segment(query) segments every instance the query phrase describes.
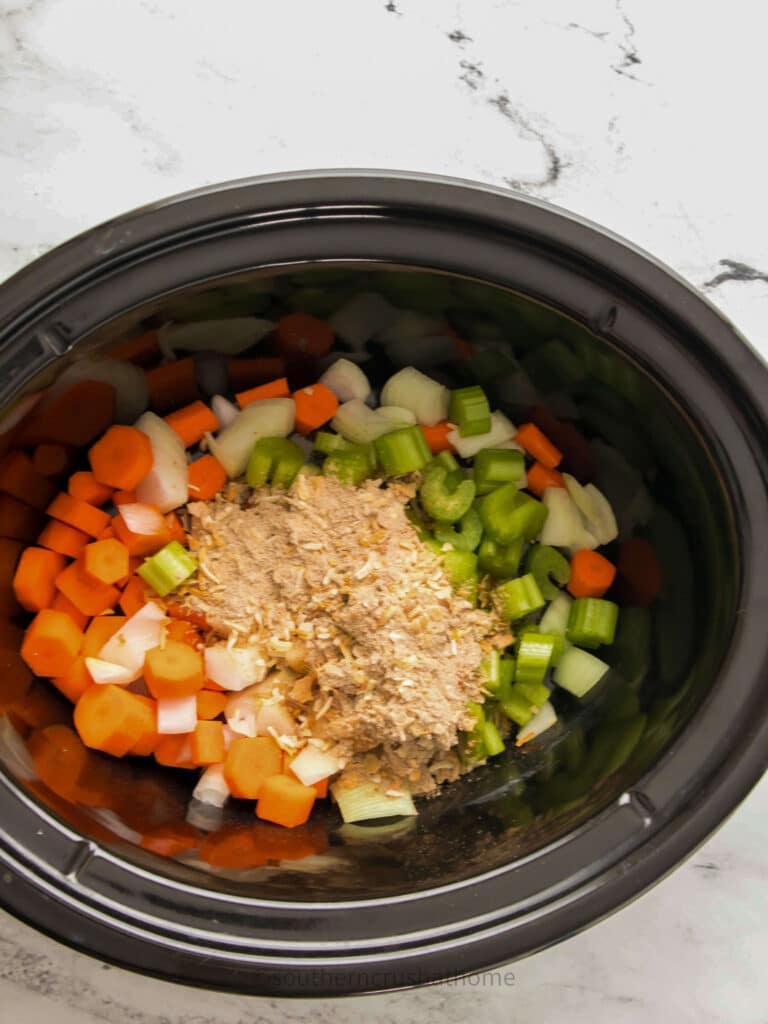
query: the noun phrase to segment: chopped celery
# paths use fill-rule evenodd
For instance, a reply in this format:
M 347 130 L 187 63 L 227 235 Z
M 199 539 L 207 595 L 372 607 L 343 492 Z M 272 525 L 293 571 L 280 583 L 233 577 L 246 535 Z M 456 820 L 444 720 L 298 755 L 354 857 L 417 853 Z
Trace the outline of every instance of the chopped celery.
M 481 660 L 480 671 L 485 687 L 493 693 L 498 688 L 500 681 L 500 672 L 501 656 L 498 649 L 494 649 Z
M 452 523 L 462 518 L 471 507 L 475 496 L 475 485 L 473 481 L 462 477 L 456 486 L 452 488 L 449 477 L 453 471 L 449 471 L 444 466 L 436 465 L 428 468 L 419 491 L 419 499 L 425 513 L 431 518 L 439 522 Z
M 482 535 L 482 525 L 479 514 L 474 507 L 470 507 L 455 525 L 437 522 L 433 530 L 435 538 L 442 544 L 449 543 L 457 550 L 468 551 L 474 551 L 480 543 Z
M 529 550 L 526 557 L 526 569 L 534 575 L 544 598 L 549 601 L 555 598 L 560 592 L 557 584 L 563 585 L 567 584 L 570 578 L 570 565 L 567 559 L 559 552 L 552 547 L 541 544 L 535 544 Z
M 487 397 L 479 384 L 458 389 L 451 392 L 448 414 L 449 421 L 457 425 L 461 436 L 468 437 L 487 433 L 491 427 L 491 412 Z
M 487 720 L 483 723 L 482 730 L 482 737 L 487 756 L 494 756 L 504 751 L 505 745 L 497 727 L 492 721 Z
M 410 792 L 402 791 L 397 796 L 389 795 L 373 783 L 365 782 L 352 787 L 343 785 L 343 779 L 331 785 L 330 789 L 345 823 L 398 816 L 417 814 Z
M 441 465 L 449 471 L 454 471 L 460 469 L 459 463 L 450 451 L 444 450 L 435 455 L 429 464 L 429 467 L 436 465 Z
M 552 635 L 544 635 L 533 632 L 524 632 L 520 638 L 518 647 L 515 678 L 517 683 L 539 684 L 543 681 L 551 664 L 555 650 L 556 637 Z
M 402 476 L 421 469 L 431 460 L 431 454 L 423 433 L 419 426 L 410 426 L 385 434 L 374 441 L 375 450 L 385 474 L 389 476 Z
M 534 705 L 521 693 L 514 692 L 514 686 L 511 692 L 501 705 L 504 712 L 510 719 L 520 726 L 526 725 L 536 713 Z
M 563 654 L 553 674 L 553 679 L 555 683 L 577 697 L 582 697 L 601 679 L 609 667 L 605 662 L 588 652 L 576 647 L 569 647 Z
M 473 473 L 478 495 L 485 495 L 503 484 L 512 482 L 517 483 L 522 477 L 525 472 L 525 462 L 523 453 L 517 450 L 500 448 L 498 449 L 483 449 L 476 454 L 473 465 Z
M 540 707 L 550 698 L 551 694 L 549 689 L 543 682 L 532 682 L 521 680 L 516 682 L 512 688 L 512 694 L 518 694 L 523 697 L 536 707 Z
M 255 489 L 269 482 L 275 486 L 289 487 L 304 463 L 304 453 L 298 445 L 286 438 L 272 437 L 264 437 L 256 441 L 250 455 L 246 471 L 246 479 L 249 486 Z
M 479 500 L 478 505 L 485 532 L 489 538 L 499 544 L 506 545 L 520 537 L 529 540 L 535 539 L 541 531 L 547 516 L 547 510 L 545 505 L 519 490 L 515 483 L 507 483 L 490 492 Z
M 363 450 L 363 446 L 355 446 L 354 450 L 337 450 L 328 455 L 323 463 L 322 471 L 325 476 L 334 476 L 342 482 L 354 486 L 358 486 L 369 477 L 371 472 L 369 455 Z
M 497 579 L 507 579 L 513 577 L 518 572 L 524 538 L 520 537 L 513 541 L 507 546 L 502 546 L 485 537 L 481 542 L 478 551 L 478 565 L 481 572 L 489 574 Z
M 614 602 L 596 598 L 576 598 L 571 606 L 566 636 L 571 643 L 590 648 L 596 648 L 603 644 L 611 644 L 614 638 L 618 616 L 618 607 Z
M 150 557 L 144 560 L 143 564 L 137 569 L 137 574 L 156 591 L 158 595 L 165 596 L 175 589 L 195 572 L 198 567 L 197 560 L 177 541 L 172 541 Z
M 497 586 L 494 591 L 494 599 L 501 615 L 511 621 L 519 619 L 542 607 L 545 603 L 534 577 L 530 573 L 526 575 L 510 580 Z

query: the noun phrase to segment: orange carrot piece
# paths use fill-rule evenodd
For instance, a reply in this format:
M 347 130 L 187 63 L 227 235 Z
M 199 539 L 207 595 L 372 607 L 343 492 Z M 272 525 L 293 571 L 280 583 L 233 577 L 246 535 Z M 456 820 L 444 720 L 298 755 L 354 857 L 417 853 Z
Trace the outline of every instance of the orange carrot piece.
M 78 654 L 82 639 L 82 633 L 66 613 L 49 609 L 42 609 L 34 618 L 25 633 L 21 648 L 21 656 L 35 675 L 49 677 L 62 675 L 67 671 Z
M 617 594 L 624 603 L 642 607 L 649 607 L 659 595 L 663 584 L 663 572 L 657 555 L 651 543 L 644 538 L 636 537 L 625 542 L 620 546 L 617 564 L 618 571 Z
M 165 634 L 166 640 L 173 640 L 196 648 L 201 641 L 201 635 L 198 631 L 191 623 L 180 620 L 173 620 L 165 624 Z
M 100 615 L 93 618 L 85 631 L 81 647 L 80 654 L 84 657 L 98 658 L 102 648 L 127 621 L 127 616 L 113 614 L 115 615 Z
M 113 420 L 115 404 L 115 390 L 112 385 L 101 381 L 84 380 L 77 383 L 33 415 L 21 434 L 25 444 L 33 445 L 45 442 L 50 442 L 77 447 L 87 445 L 106 430 Z
M 224 687 L 212 680 L 208 678 L 206 678 L 203 689 L 214 693 L 224 693 L 228 692 Z
M 61 611 L 69 615 L 77 627 L 82 631 L 87 627 L 89 621 L 89 617 L 83 613 L 61 592 L 58 590 L 50 606 L 54 610 Z
M 112 584 L 126 577 L 129 572 L 129 553 L 127 547 L 115 539 L 104 539 L 88 544 L 81 555 L 84 573 L 98 583 L 105 584 Z
M 50 607 L 56 595 L 56 578 L 66 567 L 67 561 L 64 556 L 45 548 L 35 547 L 28 547 L 22 553 L 13 581 L 14 590 L 17 600 L 27 611 L 34 612 Z
M 189 500 L 207 500 L 213 497 L 222 490 L 227 481 L 227 473 L 216 458 L 211 455 L 205 455 L 189 464 L 188 476 Z
M 147 652 L 144 669 L 144 677 L 151 694 L 158 699 L 183 697 L 194 694 L 203 687 L 205 676 L 202 655 L 191 646 L 174 640 L 168 640 L 163 647 L 157 647 Z
M 571 595 L 576 598 L 601 597 L 611 586 L 616 574 L 616 567 L 607 559 L 596 551 L 586 549 L 582 549 L 574 553 L 571 562 L 571 573 L 567 588 Z
M 134 490 L 128 490 L 122 489 L 114 492 L 112 496 L 113 504 L 117 507 L 122 504 L 128 504 L 137 503 L 137 497 Z
M 565 488 L 566 484 L 563 475 L 556 470 L 547 468 L 539 462 L 535 462 L 527 471 L 527 489 L 538 497 L 542 497 L 545 490 L 552 487 L 561 488 Z
M 200 612 L 190 609 L 183 605 L 175 602 L 169 602 L 166 606 L 167 614 L 173 619 L 184 621 L 190 623 L 200 630 L 206 631 L 211 628 L 204 614 Z
M 40 529 L 42 518 L 41 513 L 37 510 L 9 495 L 2 493 L 0 497 L 0 537 L 28 541 L 33 541 Z
M 137 698 L 141 703 L 142 726 L 138 737 L 128 751 L 128 755 L 145 757 L 153 754 L 160 738 L 157 732 L 157 707 L 156 700 L 137 694 Z
M 154 554 L 167 544 L 172 538 L 166 521 L 157 534 L 138 534 L 131 531 L 126 524 L 120 512 L 112 518 L 112 527 L 115 538 L 125 545 L 131 557 L 144 557 Z
M 93 578 L 85 573 L 82 561 L 78 560 L 73 562 L 56 577 L 56 587 L 84 614 L 88 616 L 97 616 L 115 607 L 120 597 L 120 591 L 114 586 L 96 582 Z
M 197 767 L 191 759 L 191 734 L 179 734 L 177 735 L 164 735 L 160 736 L 153 752 L 156 762 L 164 766 L 183 768 L 193 768 Z
M 194 359 L 189 357 L 158 366 L 146 372 L 146 382 L 149 390 L 151 403 L 156 411 L 163 413 L 196 400 L 199 396 Z
M 119 603 L 122 610 L 128 617 L 132 616 L 142 608 L 153 595 L 153 591 L 148 586 L 139 576 L 132 576 L 119 598 Z
M 82 531 L 57 520 L 51 518 L 40 534 L 38 540 L 39 545 L 58 553 L 75 559 L 88 543 L 90 539 L 89 535 Z
M 200 842 L 200 835 L 193 827 L 182 822 L 157 826 L 143 833 L 140 843 L 141 847 L 160 856 L 172 858 L 186 851 L 196 848 Z
M 68 486 L 68 493 L 73 497 L 92 505 L 97 506 L 103 505 L 113 497 L 113 488 L 96 480 L 92 471 L 79 471 L 71 475 Z
M 284 377 L 279 379 L 236 393 L 235 397 L 238 404 L 241 409 L 257 401 L 270 398 L 290 397 L 290 391 L 287 379 Z
M 65 673 L 51 678 L 51 683 L 74 705 L 88 688 L 94 684 L 91 676 L 87 669 L 83 655 L 80 654 Z
M 225 753 L 224 734 L 222 721 L 198 721 L 191 740 L 192 760 L 200 766 L 205 766 L 222 763 Z
M 233 796 L 251 800 L 256 799 L 265 780 L 282 770 L 282 751 L 274 739 L 269 737 L 237 737 L 231 742 L 224 761 L 224 777 Z
M 198 719 L 204 721 L 216 719 L 219 715 L 223 713 L 229 698 L 222 693 L 213 692 L 203 689 L 196 694 L 197 710 L 197 715 Z
M 187 534 L 178 516 L 175 512 L 169 512 L 164 517 L 169 533 L 169 540 L 175 540 L 182 544 L 182 546 L 186 546 L 188 542 Z
M 295 403 L 295 428 L 299 433 L 307 434 L 317 429 L 329 421 L 335 415 L 339 405 L 338 399 L 334 393 L 322 383 L 316 383 L 294 392 L 292 396 Z
M 328 323 L 306 313 L 294 312 L 283 317 L 278 321 L 276 332 L 277 345 L 281 355 L 286 357 L 295 356 L 311 356 L 317 358 L 327 355 L 333 346 L 334 334 Z
M 278 379 L 285 376 L 286 368 L 285 359 L 274 357 L 258 357 L 256 358 L 230 358 L 226 361 L 229 383 L 229 390 L 235 393 Z
M 108 358 L 129 362 L 144 367 L 150 365 L 160 357 L 161 352 L 158 340 L 158 333 L 155 329 L 140 336 L 121 343 L 109 351 Z
M 62 492 L 54 500 L 47 509 L 49 516 L 86 533 L 93 537 L 97 537 L 102 530 L 110 524 L 110 517 L 107 513 L 89 504 Z
M 519 444 L 536 460 L 548 469 L 555 469 L 560 463 L 563 457 L 562 453 L 546 436 L 536 424 L 529 422 L 520 426 L 515 435 L 514 440 Z
M 15 707 L 24 700 L 32 685 L 33 681 L 32 673 L 16 648 L 3 643 L 0 647 L 0 714 L 4 714 Z
M 219 421 L 209 406 L 198 400 L 190 404 L 174 411 L 165 416 L 165 422 L 175 431 L 186 447 L 190 447 L 198 443 L 203 437 L 206 432 L 216 432 L 219 428 Z
M 32 458 L 33 466 L 37 472 L 46 477 L 59 477 L 66 473 L 70 465 L 71 459 L 70 453 L 64 446 L 50 443 L 42 443 L 35 448 Z
M 153 456 L 151 441 L 147 435 L 134 427 L 121 425 L 112 425 L 105 433 L 90 449 L 88 456 L 94 476 L 98 482 L 119 490 L 133 490 L 145 478 L 152 468 Z
M 421 429 L 423 433 L 431 452 L 437 454 L 443 451 L 453 451 L 453 447 L 448 439 L 448 434 L 451 429 L 451 424 L 446 421 L 444 421 L 430 427 L 421 424 Z
M 328 777 L 313 784 L 312 788 L 314 788 L 317 797 L 322 799 L 327 798 L 328 788 Z
M 34 729 L 40 729 L 54 724 L 69 723 L 71 716 L 71 708 L 56 690 L 52 690 L 48 682 L 33 681 L 25 696 L 13 706 L 13 713 L 28 726 Z
M 317 795 L 314 787 L 304 785 L 287 775 L 275 774 L 263 781 L 259 791 L 255 811 L 257 818 L 290 828 L 303 824 L 308 820 Z
M 56 485 L 37 471 L 29 457 L 20 451 L 11 451 L 0 461 L 0 491 L 26 503 L 40 510 L 44 510 L 56 494 Z
M 155 727 L 152 718 L 151 702 L 123 688 L 109 684 L 92 686 L 84 692 L 76 704 L 74 714 L 74 724 L 85 746 L 122 758 Z

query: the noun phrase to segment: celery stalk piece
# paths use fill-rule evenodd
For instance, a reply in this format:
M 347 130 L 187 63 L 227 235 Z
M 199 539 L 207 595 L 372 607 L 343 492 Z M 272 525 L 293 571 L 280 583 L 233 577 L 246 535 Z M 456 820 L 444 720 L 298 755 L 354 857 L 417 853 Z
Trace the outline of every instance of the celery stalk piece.
M 172 541 L 155 554 L 148 558 L 144 562 L 137 570 L 137 574 L 161 596 L 165 596 L 176 588 L 193 574 L 197 570 L 198 564 L 195 558 L 177 541 Z
M 399 791 L 399 795 L 390 795 L 372 783 L 362 783 L 353 787 L 344 786 L 340 780 L 329 787 L 345 823 L 398 816 L 405 816 L 418 814 L 408 791 Z

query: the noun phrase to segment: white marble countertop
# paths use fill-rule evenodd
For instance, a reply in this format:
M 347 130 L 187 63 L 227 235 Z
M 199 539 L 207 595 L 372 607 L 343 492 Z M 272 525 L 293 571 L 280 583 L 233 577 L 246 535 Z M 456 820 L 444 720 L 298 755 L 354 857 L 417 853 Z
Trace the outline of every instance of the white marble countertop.
M 395 168 L 451 174 L 524 190 L 600 222 L 652 252 L 708 294 L 768 357 L 768 224 L 765 215 L 766 150 L 757 105 L 768 89 L 764 7 L 749 0 L 720 5 L 603 0 L 576 5 L 568 0 L 261 0 L 26 0 L 0 0 L 0 279 L 79 231 L 141 203 L 216 181 L 275 171 L 342 166 Z M 581 935 L 513 966 L 514 983 L 499 989 L 476 982 L 360 1000 L 282 1003 L 190 991 L 98 964 L 0 915 L 0 1004 L 21 1024 L 86 1024 L 106 1020 L 150 1024 L 255 1024 L 262 1021 L 438 1021 L 529 1019 L 628 1024 L 655 1019 L 700 1024 L 755 1024 L 767 1020 L 768 890 L 768 782 L 763 782 L 719 832 L 687 864 L 631 906 Z

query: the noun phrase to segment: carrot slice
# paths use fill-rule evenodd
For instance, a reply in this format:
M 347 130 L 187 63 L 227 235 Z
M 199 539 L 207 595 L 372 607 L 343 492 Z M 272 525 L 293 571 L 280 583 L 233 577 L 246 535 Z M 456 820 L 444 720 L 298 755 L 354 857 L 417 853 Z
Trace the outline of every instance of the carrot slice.
M 191 739 L 189 734 L 160 736 L 153 752 L 154 757 L 158 764 L 169 767 L 175 767 L 188 769 L 197 767 L 191 759 Z
M 126 524 L 122 514 L 118 513 L 112 520 L 112 527 L 115 538 L 125 545 L 131 557 L 144 557 L 154 554 L 167 544 L 173 538 L 165 520 L 161 528 L 155 534 L 140 534 L 132 532 Z
M 193 446 L 201 440 L 206 432 L 215 432 L 219 427 L 219 420 L 208 406 L 203 401 L 198 400 L 165 416 L 165 421 L 175 432 L 180 438 L 186 447 Z
M 318 358 L 327 354 L 333 346 L 334 334 L 328 323 L 306 313 L 294 312 L 283 317 L 277 322 L 276 335 L 279 352 L 286 357 L 297 355 L 311 356 Z
M 0 463 L 0 491 L 25 502 L 40 510 L 45 509 L 56 494 L 56 485 L 37 471 L 29 457 L 20 451 L 8 452 Z
M 610 561 L 596 551 L 583 549 L 574 553 L 571 562 L 571 572 L 567 587 L 568 591 L 576 598 L 601 597 L 611 586 L 616 574 L 616 568 Z
M 89 617 L 83 613 L 61 592 L 57 591 L 53 600 L 50 606 L 53 610 L 61 611 L 70 616 L 77 628 L 84 631 L 89 621 Z
M 238 737 L 231 742 L 224 761 L 224 777 L 233 796 L 248 799 L 256 799 L 265 780 L 282 770 L 282 751 L 274 739 L 269 737 Z
M 122 757 L 149 732 L 154 729 L 152 702 L 120 687 L 109 684 L 91 686 L 78 700 L 74 713 L 74 725 L 86 746 L 111 754 L 116 757 Z
M 559 420 L 545 406 L 535 406 L 530 409 L 528 414 L 531 421 L 535 423 L 563 454 L 563 467 L 582 483 L 587 483 L 595 477 L 595 464 L 589 443 L 573 423 Z
M 548 469 L 555 469 L 560 463 L 563 457 L 562 453 L 546 436 L 535 423 L 530 422 L 521 425 L 518 429 L 514 439 L 535 459 Z
M 136 741 L 129 749 L 128 754 L 134 756 L 141 756 L 145 757 L 153 754 L 160 738 L 157 732 L 157 704 L 153 699 L 140 695 L 136 695 L 143 705 L 143 726 L 139 736 Z
M 35 547 L 28 547 L 22 553 L 13 581 L 14 592 L 19 603 L 28 611 L 39 611 L 50 606 L 56 595 L 56 578 L 66 567 L 67 561 L 64 556 L 45 548 Z
M 38 542 L 41 546 L 75 559 L 88 543 L 90 538 L 87 533 L 52 518 L 39 535 Z
M 27 629 L 21 647 L 21 656 L 35 675 L 49 677 L 63 675 L 71 665 L 79 651 L 82 639 L 82 633 L 66 613 L 45 608 L 37 614 Z
M 225 753 L 223 723 L 219 721 L 198 721 L 191 740 L 192 759 L 197 765 L 204 766 L 222 763 Z
M 103 539 L 87 545 L 82 554 L 83 570 L 86 576 L 91 577 L 96 583 L 107 584 L 113 584 L 128 576 L 129 570 L 129 553 L 127 547 L 116 539 Z
M 36 411 L 22 433 L 23 443 L 31 445 L 49 442 L 78 447 L 88 444 L 105 431 L 113 421 L 115 404 L 115 390 L 113 386 L 102 381 L 84 380 L 79 382 L 53 400 L 42 411 Z
M 117 615 L 100 615 L 93 618 L 85 631 L 81 647 L 80 654 L 84 657 L 98 658 L 102 648 L 127 621 L 127 616 Z
M 169 533 L 169 540 L 176 540 L 184 546 L 186 546 L 188 541 L 187 534 L 178 516 L 175 512 L 169 512 L 164 516 Z
M 314 787 L 304 785 L 287 775 L 277 774 L 265 779 L 259 790 L 255 812 L 257 817 L 285 827 L 292 828 L 305 823 L 309 817 L 317 795 Z
M 295 404 L 295 428 L 299 433 L 307 434 L 317 429 L 334 417 L 339 405 L 338 398 L 331 390 L 321 383 L 316 383 L 294 392 L 292 396 Z
M 102 530 L 110 524 L 110 517 L 107 513 L 89 504 L 62 492 L 54 500 L 47 509 L 49 516 L 86 533 L 93 537 L 97 537 Z
M 223 713 L 228 701 L 228 697 L 222 693 L 213 692 L 203 689 L 196 694 L 197 710 L 197 718 L 204 721 L 216 719 L 219 715 Z
M 153 368 L 145 373 L 152 406 L 155 410 L 162 413 L 191 402 L 199 397 L 194 358 L 188 357 Z
M 207 500 L 213 497 L 222 490 L 228 480 L 226 472 L 217 459 L 211 455 L 205 455 L 189 464 L 188 476 L 189 500 Z
M 120 592 L 116 587 L 96 582 L 93 578 L 85 573 L 82 562 L 79 560 L 72 563 L 56 577 L 56 587 L 84 614 L 90 616 L 97 616 L 114 607 L 120 598 Z
M 41 513 L 37 510 L 9 495 L 2 493 L 0 497 L 0 537 L 29 541 L 33 541 L 40 529 L 42 518 Z
M 94 476 L 98 482 L 120 490 L 134 489 L 145 478 L 152 468 L 153 456 L 151 441 L 145 433 L 131 426 L 113 425 L 106 432 L 89 450 L 89 459 Z
M 290 393 L 287 378 L 283 377 L 273 381 L 236 393 L 235 397 L 240 408 L 242 409 L 256 401 L 271 398 L 289 397 Z
M 69 700 L 74 704 L 78 701 L 85 691 L 93 685 L 93 680 L 87 669 L 83 655 L 78 655 L 67 671 L 60 675 L 51 678 L 51 683 Z
M 433 426 L 426 426 L 422 424 L 421 428 L 430 450 L 433 454 L 437 454 L 443 451 L 452 451 L 453 447 L 448 439 L 448 434 L 453 427 L 446 420 Z
M 113 504 L 117 507 L 122 504 L 126 504 L 137 503 L 137 497 L 134 490 L 128 490 L 122 489 L 114 492 L 112 496 Z
M 230 391 L 237 393 L 261 384 L 273 381 L 284 376 L 286 369 L 285 359 L 274 357 L 258 357 L 256 358 L 230 358 L 226 360 Z
M 138 576 L 132 576 L 119 598 L 119 604 L 125 615 L 129 617 L 135 614 L 150 600 L 153 595 L 151 588 Z
M 658 596 L 662 588 L 663 580 L 662 568 L 657 555 L 651 543 L 644 538 L 636 537 L 623 543 L 620 548 L 617 565 L 619 575 L 617 592 L 624 603 L 648 608 Z
M 66 473 L 70 465 L 71 459 L 70 453 L 64 446 L 50 443 L 42 443 L 35 448 L 32 459 L 33 466 L 41 475 L 56 478 Z
M 328 779 L 326 778 L 313 784 L 312 788 L 314 788 L 316 793 L 317 798 L 321 798 L 322 799 L 327 798 L 328 788 Z
M 113 497 L 113 488 L 97 481 L 92 471 L 79 471 L 71 475 L 68 486 L 68 492 L 71 496 L 94 506 L 103 505 Z
M 162 647 L 154 648 L 147 652 L 144 669 L 144 677 L 151 694 L 158 699 L 165 698 L 176 698 L 192 695 L 202 688 L 205 681 L 205 675 L 202 655 L 192 647 L 171 639 Z
M 546 489 L 552 487 L 566 488 L 566 484 L 563 475 L 556 470 L 547 468 L 539 462 L 535 462 L 527 471 L 527 489 L 539 497 L 541 497 Z

